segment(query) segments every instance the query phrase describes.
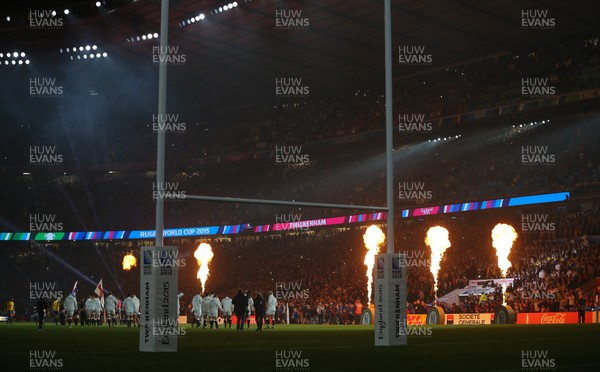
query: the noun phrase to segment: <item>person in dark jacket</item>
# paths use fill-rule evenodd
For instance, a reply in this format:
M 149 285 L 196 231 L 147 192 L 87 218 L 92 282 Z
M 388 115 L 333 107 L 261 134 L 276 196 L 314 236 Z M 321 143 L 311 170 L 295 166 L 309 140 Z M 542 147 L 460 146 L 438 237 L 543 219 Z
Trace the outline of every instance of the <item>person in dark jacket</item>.
M 262 331 L 262 327 L 265 316 L 266 310 L 266 305 L 265 300 L 260 292 L 258 292 L 258 293 L 254 300 L 254 305 L 256 321 L 257 329 L 256 331 Z
M 232 302 L 234 306 L 234 312 L 237 318 L 236 323 L 236 330 L 239 331 L 243 330 L 244 323 L 246 310 L 248 305 L 248 301 L 241 288 L 238 291 L 237 295 L 233 298 Z
M 579 291 L 578 294 L 577 304 L 578 312 L 578 323 L 585 323 L 585 312 L 586 306 L 587 300 L 586 302 L 586 297 L 584 296 L 582 291 Z
M 249 290 L 248 289 L 245 293 L 246 298 L 248 304 L 246 312 L 244 317 L 247 325 L 248 329 L 250 329 L 251 320 L 251 316 L 254 311 L 254 301 Z
M 79 310 L 80 318 L 80 326 L 83 326 L 88 322 L 87 315 L 85 308 L 85 304 L 86 300 L 84 299 L 82 299 L 79 306 L 80 312 Z
M 38 329 L 41 330 L 43 329 L 43 326 L 45 314 L 48 307 L 48 304 L 45 299 L 39 298 L 37 302 L 37 306 L 36 306 L 38 317 Z

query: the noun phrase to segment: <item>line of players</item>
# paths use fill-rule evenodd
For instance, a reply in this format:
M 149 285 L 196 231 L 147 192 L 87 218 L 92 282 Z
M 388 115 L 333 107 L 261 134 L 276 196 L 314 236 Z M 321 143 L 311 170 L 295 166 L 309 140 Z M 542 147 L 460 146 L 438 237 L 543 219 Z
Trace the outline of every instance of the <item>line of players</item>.
M 101 326 L 103 322 L 103 316 L 102 312 L 103 308 L 100 298 L 96 295 L 89 295 L 87 299 L 79 304 L 73 295 L 69 294 L 63 301 L 60 297 L 54 300 L 52 304 L 52 308 L 54 317 L 53 324 L 58 325 L 59 323 L 68 325 L 70 328 L 74 322 L 75 325 Z M 122 301 L 120 301 L 110 293 L 106 297 L 104 303 L 104 308 L 106 311 L 106 319 L 110 328 L 118 324 L 125 324 L 129 327 L 139 326 L 139 316 L 140 300 L 134 294 L 130 294 Z M 64 323 L 60 319 L 64 313 Z
M 257 325 L 257 331 L 262 330 L 263 321 L 266 317 L 267 328 L 274 328 L 277 303 L 272 291 L 269 291 L 266 303 L 260 292 L 253 298 L 248 290 L 244 292 L 240 289 L 233 300 L 227 296 L 221 300 L 213 293 L 206 293 L 204 299 L 199 293 L 192 298 L 192 312 L 194 316 L 192 327 L 208 326 L 219 328 L 218 317 L 222 315 L 224 328 L 232 328 L 232 314 L 237 316 L 237 330 L 243 330 L 244 324 L 250 329 L 250 316 L 254 314 Z M 72 323 L 91 326 L 99 326 L 103 324 L 102 305 L 100 298 L 96 295 L 90 295 L 81 305 L 81 310 L 74 296 L 70 294 L 63 300 L 59 297 L 52 304 L 55 325 L 62 323 L 72 327 Z M 125 324 L 129 327 L 139 327 L 139 319 L 140 301 L 135 294 L 130 294 L 121 302 L 109 292 L 104 301 L 104 308 L 106 312 L 106 319 L 110 328 L 120 324 Z M 183 294 L 179 293 L 178 298 L 178 305 Z M 64 314 L 65 323 L 61 321 L 61 314 Z
M 236 327 L 237 332 L 243 330 L 245 323 L 250 329 L 250 316 L 254 313 L 257 326 L 257 331 L 261 331 L 264 317 L 267 321 L 267 328 L 274 328 L 275 324 L 275 316 L 277 304 L 277 299 L 273 296 L 273 292 L 269 290 L 266 304 L 260 292 L 253 298 L 248 290 L 244 292 L 240 288 L 237 295 L 232 299 L 227 296 L 221 300 L 213 293 L 205 293 L 204 299 L 200 294 L 196 294 L 192 300 L 192 313 L 194 317 L 192 324 L 192 328 L 193 326 L 206 328 L 209 323 L 211 328 L 219 328 L 218 317 L 222 314 L 224 327 L 232 329 L 232 316 L 235 314 L 237 318 Z

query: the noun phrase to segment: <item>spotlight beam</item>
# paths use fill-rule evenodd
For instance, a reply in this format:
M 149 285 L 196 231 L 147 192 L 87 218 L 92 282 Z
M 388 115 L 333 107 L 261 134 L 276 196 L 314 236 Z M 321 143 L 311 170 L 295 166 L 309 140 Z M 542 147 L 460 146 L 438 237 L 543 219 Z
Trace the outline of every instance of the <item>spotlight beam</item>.
M 77 269 L 65 260 L 64 260 L 46 248 L 43 244 L 34 243 L 34 246 L 46 253 L 46 255 L 59 263 L 64 267 L 68 269 L 74 273 L 89 284 L 95 287 L 97 283 L 89 277 L 82 272 Z
M 17 271 L 29 282 L 31 282 L 31 280 L 27 275 L 25 272 L 23 272 L 15 262 L 9 258 L 8 254 L 4 253 L 3 255 L 3 259 L 7 262 L 10 262 Z

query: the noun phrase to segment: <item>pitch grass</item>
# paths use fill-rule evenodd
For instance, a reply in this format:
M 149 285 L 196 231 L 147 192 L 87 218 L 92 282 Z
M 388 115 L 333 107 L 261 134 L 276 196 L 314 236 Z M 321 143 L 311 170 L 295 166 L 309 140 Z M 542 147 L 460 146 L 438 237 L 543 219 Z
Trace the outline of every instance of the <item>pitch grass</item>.
M 208 370 L 213 371 L 360 371 L 478 371 L 521 370 L 521 350 L 539 350 L 548 352 L 548 358 L 555 359 L 557 370 L 600 371 L 600 324 L 578 325 L 502 325 L 480 326 L 433 326 L 430 336 L 409 337 L 408 345 L 397 347 L 374 347 L 374 328 L 367 326 L 343 326 L 279 325 L 273 330 L 235 332 L 228 329 L 196 329 L 184 324 L 185 334 L 179 337 L 179 351 L 175 353 L 138 353 L 138 328 L 68 327 L 48 325 L 40 332 L 33 323 L 20 323 L 9 325 L 2 323 L 0 327 L 0 371 L 25 371 L 30 369 L 29 352 L 33 350 L 48 350 L 56 352 L 56 357 L 63 360 L 61 371 L 154 371 L 175 372 Z M 302 359 L 308 359 L 308 368 L 276 369 L 276 351 L 300 350 Z

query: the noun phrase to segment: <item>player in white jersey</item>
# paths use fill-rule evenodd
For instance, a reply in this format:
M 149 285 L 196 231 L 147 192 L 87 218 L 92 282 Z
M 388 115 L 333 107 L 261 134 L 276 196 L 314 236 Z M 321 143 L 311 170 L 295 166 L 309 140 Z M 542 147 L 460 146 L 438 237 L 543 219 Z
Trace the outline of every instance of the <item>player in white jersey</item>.
M 96 326 L 100 326 L 101 322 L 101 318 L 102 306 L 100 299 L 98 296 L 94 296 L 92 299 L 93 308 L 93 312 L 94 322 Z
M 140 301 L 134 293 L 132 296 L 135 306 L 135 309 L 133 315 L 133 321 L 134 327 L 136 324 L 139 328 L 139 323 L 140 305 Z
M 198 328 L 201 326 L 202 314 L 202 298 L 200 294 L 197 294 L 193 297 L 192 302 L 192 312 L 194 316 L 194 320 L 192 324 L 193 328 L 196 323 Z
M 230 329 L 231 329 L 232 323 L 231 316 L 232 318 L 233 309 L 234 311 L 233 306 L 232 299 L 227 296 L 221 300 L 221 304 L 223 315 L 224 320 L 223 321 L 224 326 L 226 329 L 228 324 Z
M 276 312 L 277 300 L 274 296 L 272 291 L 269 291 L 268 294 L 267 305 L 266 314 L 266 318 L 267 328 L 274 328 L 275 323 L 275 319 L 274 317 Z M 270 322 L 270 327 L 269 324 L 269 320 Z
M 180 301 L 184 294 L 183 292 L 179 293 L 178 292 L 177 299 L 177 320 L 181 314 L 180 311 L 180 305 L 181 307 Z
M 132 321 L 133 317 L 133 313 L 135 312 L 135 303 L 133 299 L 131 293 L 123 302 L 122 308 L 123 307 L 124 308 L 126 316 L 127 321 L 127 328 L 131 328 Z
M 86 325 L 89 325 L 93 324 L 94 320 L 93 315 L 94 317 L 94 308 L 92 296 L 90 295 L 88 298 L 85 303 L 86 321 Z
M 218 317 L 219 311 L 223 311 L 219 298 L 215 295 L 211 293 L 211 299 L 209 303 L 209 318 L 211 330 L 213 327 L 213 323 L 218 329 Z
M 113 293 L 109 293 L 105 300 L 105 307 L 107 314 L 107 320 L 109 327 L 112 327 L 116 325 L 116 311 L 118 306 L 118 302 L 116 298 L 111 294 Z
M 203 321 L 203 328 L 206 328 L 207 322 L 209 315 L 209 304 L 211 300 L 211 298 L 209 294 L 205 292 L 205 296 L 202 300 L 202 306 L 201 306 Z
M 250 318 L 252 314 L 254 311 L 254 301 L 249 290 L 248 292 L 247 290 L 246 295 L 248 303 L 247 311 L 245 316 L 247 324 L 247 328 L 250 329 Z
M 74 314 L 77 309 L 77 302 L 75 298 L 72 294 L 70 294 L 65 298 L 64 303 L 64 310 L 65 308 L 67 322 L 69 327 L 71 327 L 71 323 L 73 319 Z

